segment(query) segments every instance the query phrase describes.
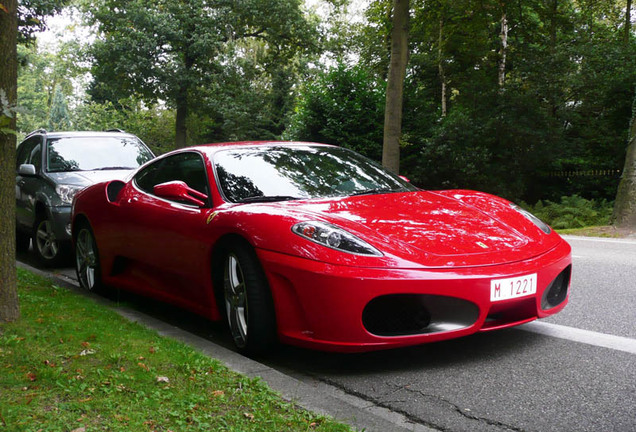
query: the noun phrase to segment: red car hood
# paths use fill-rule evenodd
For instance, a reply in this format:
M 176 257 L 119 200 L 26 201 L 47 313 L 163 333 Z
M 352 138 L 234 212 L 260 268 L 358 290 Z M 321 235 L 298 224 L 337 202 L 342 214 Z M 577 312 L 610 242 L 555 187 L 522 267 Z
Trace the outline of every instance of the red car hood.
M 305 213 L 310 213 L 350 231 L 387 253 L 419 264 L 435 266 L 490 265 L 522 260 L 544 253 L 563 240 L 555 233 L 547 235 L 541 231 L 531 222 L 510 207 L 509 203 L 496 197 L 483 194 L 467 197 L 466 202 L 445 192 L 438 193 L 421 191 L 417 192 L 362 196 L 316 202 L 289 202 L 285 204 Z

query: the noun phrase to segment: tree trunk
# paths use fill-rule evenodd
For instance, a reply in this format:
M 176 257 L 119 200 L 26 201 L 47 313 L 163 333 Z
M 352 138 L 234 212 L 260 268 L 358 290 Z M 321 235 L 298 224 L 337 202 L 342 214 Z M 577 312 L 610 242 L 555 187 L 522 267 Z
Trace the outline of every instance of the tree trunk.
M 16 250 L 15 217 L 15 181 L 16 121 L 13 109 L 17 100 L 17 0 L 3 0 L 2 4 L 5 8 L 0 8 L 0 66 L 0 123 L 0 322 L 14 321 L 19 318 L 19 309 L 18 305 L 15 257 Z
M 438 71 L 441 84 L 441 103 L 442 117 L 445 117 L 447 114 L 447 87 L 444 64 L 443 63 L 443 35 L 444 21 L 443 16 L 440 20 L 439 25 L 438 50 Z
M 509 28 L 506 11 L 505 10 L 505 5 L 502 3 L 503 10 L 500 22 L 501 26 L 500 37 L 501 41 L 498 70 L 498 84 L 501 91 L 504 87 L 505 83 L 506 71 L 506 64 L 508 48 L 508 34 Z
M 625 19 L 624 38 L 624 42 L 625 46 L 628 46 L 630 41 L 631 33 L 631 16 L 632 0 L 627 0 Z
M 176 148 L 182 148 L 187 146 L 187 125 L 186 123 L 188 111 L 188 91 L 187 86 L 181 85 L 178 91 L 179 92 L 176 98 L 176 144 Z
M 628 135 L 628 143 L 625 162 L 623 171 L 619 185 L 615 202 L 613 217 L 614 223 L 618 226 L 623 228 L 636 229 L 636 97 L 633 106 L 633 112 L 630 129 Z
M 409 0 L 393 0 L 393 11 L 391 39 L 391 59 L 388 74 L 386 96 L 383 151 L 382 162 L 383 166 L 395 173 L 399 173 L 400 145 L 404 81 L 408 56 L 408 42 Z
M 550 20 L 550 42 L 549 51 L 551 59 L 555 59 L 557 50 L 558 17 L 558 13 L 559 5 L 558 0 L 553 0 L 550 7 L 550 11 L 551 15 Z M 549 91 L 547 97 L 550 107 L 552 117 L 556 118 L 558 109 L 557 102 L 557 94 L 558 90 L 555 83 L 551 81 L 548 87 Z
M 189 108 L 189 91 L 190 87 L 189 80 L 191 72 L 195 61 L 189 53 L 190 46 L 186 46 L 184 49 L 184 71 L 183 76 L 179 85 L 178 92 L 176 96 L 176 132 L 176 148 L 183 148 L 187 146 L 187 120 Z

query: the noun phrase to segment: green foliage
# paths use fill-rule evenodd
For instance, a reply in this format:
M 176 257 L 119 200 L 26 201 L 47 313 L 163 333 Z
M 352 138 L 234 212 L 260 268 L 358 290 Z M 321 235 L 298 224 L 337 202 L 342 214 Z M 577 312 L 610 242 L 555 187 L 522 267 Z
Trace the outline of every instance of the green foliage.
M 135 134 L 151 148 L 155 154 L 161 154 L 174 149 L 174 111 L 163 108 L 157 105 L 146 106 L 139 101 L 132 98 L 118 100 L 117 105 L 110 102 L 99 103 L 93 102 L 87 102 L 77 107 L 75 111 L 75 126 L 77 130 L 105 130 L 116 128 Z
M 310 430 L 327 431 L 348 431 L 348 427 L 297 408 L 292 404 L 283 401 L 258 379 L 251 379 L 230 371 L 219 362 L 204 355 L 183 344 L 162 337 L 136 323 L 129 322 L 115 313 L 85 297 L 54 285 L 49 281 L 19 268 L 18 281 L 22 318 L 15 323 L 2 325 L 0 329 L 0 390 L 2 397 L 0 408 L 0 423 L 4 429 L 14 431 L 45 431 L 91 430 L 134 431 L 153 430 L 195 431 L 206 430 L 278 431 Z
M 35 43 L 26 46 L 18 45 L 18 52 L 19 67 L 18 72 L 18 108 L 17 129 L 20 134 L 24 135 L 38 128 L 46 128 L 59 130 L 77 128 L 73 111 L 76 106 L 82 102 L 83 93 L 77 92 L 75 83 L 80 81 L 85 71 L 84 67 L 80 66 L 81 62 L 80 47 L 76 41 L 70 41 L 60 44 L 56 52 L 51 52 L 43 50 Z
M 478 188 L 516 199 L 522 198 L 533 202 L 541 198 L 558 199 L 561 195 L 576 193 L 586 197 L 611 198 L 616 190 L 617 178 L 565 183 L 554 182 L 548 174 L 553 171 L 621 169 L 623 165 L 627 128 L 636 77 L 636 38 L 624 39 L 624 3 L 612 1 L 590 2 L 532 0 L 521 2 L 436 0 L 412 2 L 410 41 L 411 53 L 405 86 L 403 132 L 403 172 L 417 184 L 427 188 L 460 187 Z M 383 79 L 387 63 L 390 1 L 372 2 L 367 12 L 370 20 L 361 40 L 361 65 Z M 505 82 L 501 86 L 498 81 L 498 70 L 501 60 L 501 18 L 505 12 L 509 27 Z M 442 113 L 442 81 L 446 90 L 447 116 Z
M 24 43 L 33 42 L 36 33 L 44 30 L 46 27 L 45 21 L 47 17 L 61 12 L 62 8 L 68 3 L 68 0 L 20 0 L 18 10 L 18 22 L 19 32 L 18 34 L 19 42 Z
M 376 160 L 381 160 L 384 96 L 383 85 L 378 84 L 372 76 L 361 67 L 355 66 L 350 68 L 341 64 L 325 73 L 319 75 L 316 80 L 307 84 L 301 89 L 296 110 L 285 133 L 284 138 L 289 139 L 329 143 L 353 149 Z
M 569 229 L 595 226 L 608 225 L 613 211 L 613 203 L 605 200 L 588 200 L 577 195 L 565 196 L 561 198 L 560 202 L 544 201 L 539 201 L 533 206 L 523 203 L 522 206 L 547 223 L 555 229 Z
M 316 32 L 301 13 L 300 0 L 246 0 L 238 2 L 218 2 L 206 0 L 193 0 L 188 2 L 127 0 L 87 0 L 84 7 L 90 22 L 97 27 L 100 36 L 91 49 L 94 80 L 89 92 L 96 103 L 113 102 L 130 97 L 152 104 L 160 101 L 188 116 L 188 125 L 197 124 L 204 129 L 191 131 L 192 137 L 211 139 L 260 137 L 280 135 L 283 115 L 278 110 L 289 105 L 275 106 L 266 100 L 289 96 L 289 86 L 281 86 L 274 75 L 281 71 L 290 72 L 289 63 L 297 53 L 315 49 Z M 254 118 L 256 125 L 251 128 L 245 128 Z M 231 104 L 222 104 L 229 99 Z
M 70 122 L 68 108 L 65 98 L 60 88 L 57 87 L 54 94 L 49 115 L 49 130 L 68 130 L 70 127 Z

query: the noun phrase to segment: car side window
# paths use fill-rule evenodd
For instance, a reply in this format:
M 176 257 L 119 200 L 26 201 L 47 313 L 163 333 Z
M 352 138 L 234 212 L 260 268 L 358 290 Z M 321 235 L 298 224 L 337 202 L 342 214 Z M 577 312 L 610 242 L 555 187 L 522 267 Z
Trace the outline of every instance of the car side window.
M 40 137 L 36 136 L 28 139 L 21 144 L 18 148 L 16 158 L 16 171 L 20 165 L 32 163 L 34 149 L 40 145 L 41 141 Z M 41 165 L 41 157 L 37 164 L 33 164 L 39 169 Z M 41 156 L 41 150 L 40 152 L 40 158 Z
M 42 146 L 39 142 L 34 148 L 31 153 L 30 156 L 29 163 L 34 165 L 36 169 L 36 173 L 40 171 L 42 166 Z
M 156 185 L 173 181 L 183 181 L 190 187 L 209 196 L 209 186 L 204 162 L 200 154 L 193 152 L 181 153 L 161 159 L 147 166 L 136 175 L 134 180 L 136 185 L 145 192 L 150 194 L 154 194 L 153 190 Z

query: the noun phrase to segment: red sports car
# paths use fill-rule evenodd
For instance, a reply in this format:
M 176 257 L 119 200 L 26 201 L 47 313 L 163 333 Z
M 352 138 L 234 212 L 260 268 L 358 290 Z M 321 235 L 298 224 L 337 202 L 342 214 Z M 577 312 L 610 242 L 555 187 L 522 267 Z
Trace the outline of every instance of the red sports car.
M 262 351 L 278 341 L 315 349 L 354 352 L 421 344 L 517 325 L 560 312 L 568 301 L 571 269 L 571 247 L 542 221 L 506 200 L 483 193 L 465 190 L 423 191 L 371 161 L 345 148 L 311 143 L 245 142 L 199 146 L 174 151 L 143 165 L 124 182 L 116 180 L 91 186 L 76 195 L 72 216 L 78 278 L 84 288 L 95 290 L 107 286 L 135 292 L 183 307 L 212 320 L 226 319 L 237 348 L 246 352 Z

